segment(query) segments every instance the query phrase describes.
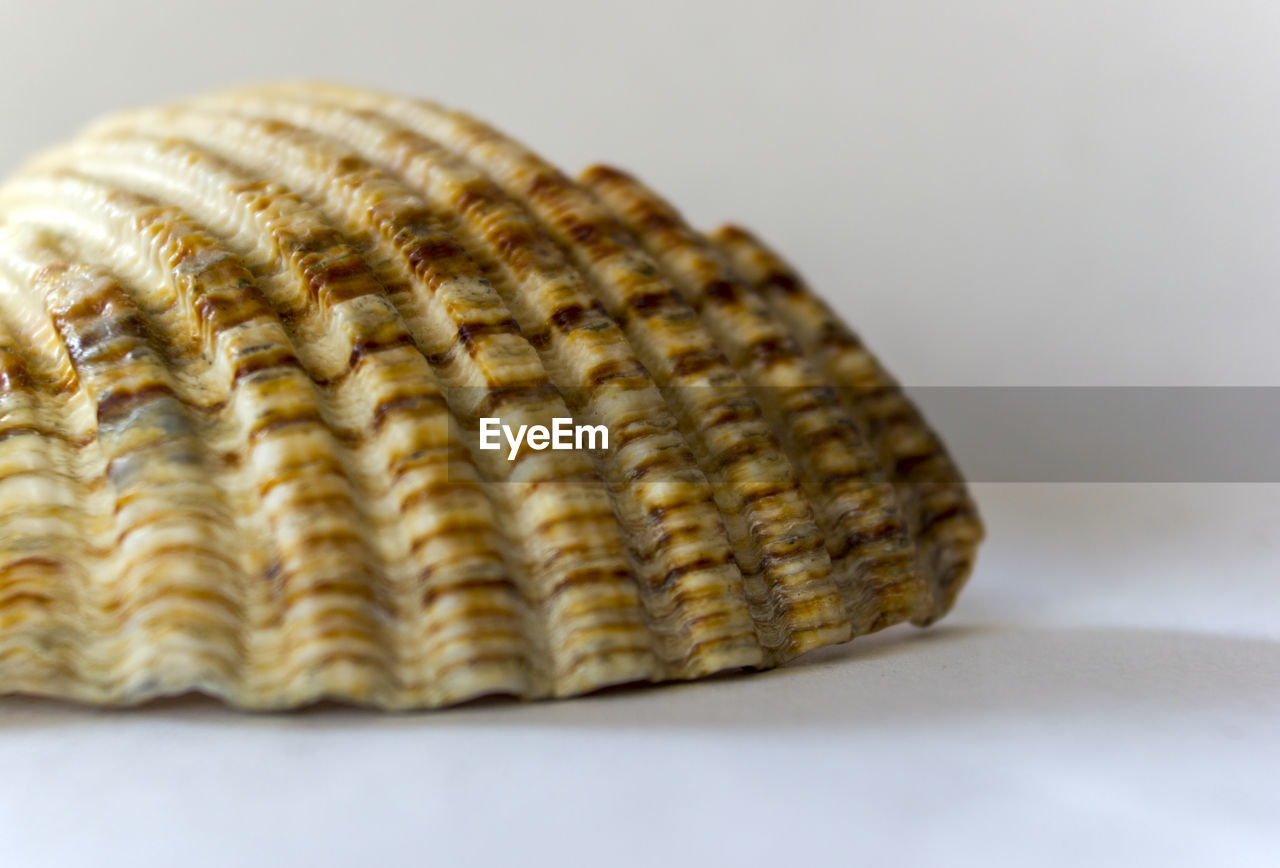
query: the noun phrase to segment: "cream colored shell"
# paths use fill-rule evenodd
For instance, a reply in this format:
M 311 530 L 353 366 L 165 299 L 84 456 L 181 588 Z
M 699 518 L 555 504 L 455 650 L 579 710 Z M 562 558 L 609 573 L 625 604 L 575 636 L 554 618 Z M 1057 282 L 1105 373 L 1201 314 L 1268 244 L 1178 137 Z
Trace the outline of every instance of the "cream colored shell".
M 905 620 L 926 624 L 945 613 L 970 570 L 982 529 L 958 472 L 918 413 L 863 345 L 774 253 L 737 227 L 703 236 L 633 177 L 597 166 L 574 182 L 519 144 L 470 117 L 426 103 L 325 86 L 289 84 L 119 114 L 31 164 L 0 191 L 0 690 L 121 704 L 197 690 L 246 708 L 289 708 L 325 698 L 389 708 L 436 707 L 485 695 L 568 696 L 622 683 L 694 678 L 737 668 L 759 668 Z M 496 452 L 476 448 L 481 416 L 516 425 L 565 417 L 610 429 L 609 450 Z

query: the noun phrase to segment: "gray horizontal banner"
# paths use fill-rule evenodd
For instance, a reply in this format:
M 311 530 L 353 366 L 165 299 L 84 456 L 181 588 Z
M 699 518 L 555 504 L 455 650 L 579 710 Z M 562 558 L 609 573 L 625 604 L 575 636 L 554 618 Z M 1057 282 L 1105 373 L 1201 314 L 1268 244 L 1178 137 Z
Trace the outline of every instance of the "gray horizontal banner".
M 1280 387 L 918 387 L 905 390 L 971 482 L 1280 482 Z M 543 385 L 543 393 L 450 388 L 444 396 L 460 426 L 454 432 L 484 463 L 528 458 L 531 443 L 550 450 L 554 445 L 553 417 L 562 417 L 559 443 L 600 456 L 603 432 L 577 429 L 589 423 L 589 407 L 613 404 L 601 395 L 615 386 L 565 392 Z M 797 401 L 796 391 L 738 387 L 718 396 L 712 386 L 665 390 L 655 407 L 685 405 L 685 412 L 710 427 L 752 415 L 752 404 L 790 422 L 808 406 L 828 406 L 893 417 L 895 403 L 891 391 L 825 388 L 814 402 Z M 625 431 L 609 430 L 607 449 L 615 450 L 629 441 Z M 539 439 L 527 439 L 538 423 L 548 427 Z M 510 422 L 519 443 L 510 440 L 500 427 Z M 803 476 L 806 472 L 798 461 L 795 469 Z M 658 482 L 660 474 L 645 479 Z
M 1003 482 L 1280 482 L 1280 387 L 924 387 L 907 390 L 972 481 Z

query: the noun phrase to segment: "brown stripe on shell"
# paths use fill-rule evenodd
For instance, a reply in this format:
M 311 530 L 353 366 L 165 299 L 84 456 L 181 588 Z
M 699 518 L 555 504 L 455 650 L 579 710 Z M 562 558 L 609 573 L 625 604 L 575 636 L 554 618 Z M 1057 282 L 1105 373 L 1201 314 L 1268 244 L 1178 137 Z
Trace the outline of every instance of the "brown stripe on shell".
M 112 266 L 130 279 L 134 305 L 151 313 L 147 322 L 152 336 L 165 341 L 165 364 L 182 355 L 181 341 L 195 334 L 197 342 L 184 350 L 214 359 L 198 387 L 228 410 L 230 426 L 208 438 L 215 443 L 229 434 L 248 441 L 246 468 L 276 484 L 261 497 L 251 477 L 232 484 L 233 510 L 256 517 L 262 539 L 248 551 L 273 552 L 280 565 L 272 582 L 249 582 L 247 608 L 265 617 L 249 634 L 262 644 L 247 654 L 286 658 L 297 667 L 307 666 L 306 677 L 268 669 L 279 678 L 262 689 L 277 702 L 294 704 L 332 695 L 344 696 L 357 683 L 366 695 L 386 690 L 390 651 L 380 624 L 390 608 L 373 569 L 376 557 L 354 528 L 364 527 L 344 464 L 342 450 L 322 418 L 313 385 L 295 359 L 236 379 L 234 372 L 248 360 L 290 345 L 282 326 L 242 262 L 175 209 L 82 178 L 31 175 L 10 187 L 17 199 L 38 200 L 39 208 L 12 207 L 9 218 L 57 231 L 60 214 L 87 205 L 104 217 L 105 236 L 127 241 L 111 249 Z M 114 491 L 123 496 L 133 475 L 149 473 L 154 462 L 133 450 L 107 471 Z M 94 246 L 81 227 L 77 236 L 85 254 Z M 259 576 L 266 565 L 245 564 L 246 573 Z M 135 437 L 145 428 L 130 423 L 125 434 Z
M 224 697 L 244 661 L 245 648 L 241 637 L 246 579 L 234 553 L 236 532 L 230 506 L 215 480 L 214 460 L 189 410 L 178 396 L 162 357 L 152 345 L 153 336 L 123 287 L 108 275 L 82 266 L 45 267 L 36 272 L 30 284 L 43 298 L 83 386 L 97 408 L 98 440 L 115 504 L 112 556 L 119 564 L 119 577 L 100 604 L 112 615 L 109 635 L 119 636 L 115 658 L 150 663 L 131 673 L 138 678 L 150 668 L 181 667 L 201 673 L 199 688 Z M 122 697 L 135 694 L 142 685 L 125 679 L 113 686 Z M 185 689 L 184 683 L 160 683 L 157 688 L 168 693 Z
M 589 287 L 626 333 L 671 405 L 703 469 L 716 486 L 717 501 L 734 539 L 758 622 L 773 626 L 780 634 L 762 637 L 778 661 L 849 636 L 850 630 L 824 545 L 791 546 L 797 534 L 813 542 L 821 539 L 812 511 L 788 462 L 745 386 L 699 321 L 697 315 L 636 241 L 580 188 L 528 150 L 477 121 L 424 104 L 341 93 L 334 97 L 356 108 L 374 110 L 438 142 L 483 170 L 502 190 L 524 205 L 585 276 Z M 677 366 L 680 358 L 698 352 L 716 360 L 702 370 L 682 376 Z M 744 493 L 782 480 L 787 486 L 772 498 L 744 503 Z M 707 430 L 706 419 L 722 418 L 718 429 Z M 722 414 L 725 407 L 738 407 L 738 413 Z
M 460 245 L 415 194 L 352 152 L 305 129 L 278 121 L 231 117 L 192 110 L 167 114 L 162 125 L 251 170 L 269 173 L 317 204 L 328 219 L 381 255 L 394 301 L 429 360 L 448 359 L 434 367 L 453 409 L 470 426 L 483 413 L 501 415 L 508 424 L 550 424 L 551 418 L 569 415 L 536 355 L 505 306 Z M 542 608 L 554 654 L 554 689 L 578 692 L 601 685 L 602 677 L 617 682 L 647 680 L 658 674 L 634 579 L 624 578 L 632 568 L 606 489 L 586 456 L 561 452 L 526 452 L 513 463 L 497 452 L 476 452 L 476 462 L 505 484 L 494 489 L 510 501 L 509 514 L 518 527 L 530 578 L 530 596 Z M 568 552 L 553 535 L 540 536 L 533 518 L 543 511 L 577 513 L 573 535 L 593 542 L 588 552 Z M 141 115 L 122 128 L 145 134 L 149 121 Z M 547 590 L 565 585 L 564 576 L 576 576 L 568 593 L 550 594 Z M 631 605 L 615 605 L 617 600 L 630 598 Z
M 584 171 L 581 181 L 660 264 L 699 313 L 713 337 L 748 383 L 804 484 L 819 521 L 854 632 L 865 633 L 910 618 L 925 601 L 927 591 L 915 566 L 913 546 L 893 488 L 858 424 L 801 351 L 795 339 L 757 295 L 745 289 L 709 243 L 687 225 L 674 208 L 630 176 L 614 168 L 599 166 Z
M 94 666 L 88 664 L 78 628 L 85 623 L 84 613 L 98 610 L 90 601 L 87 565 L 92 563 L 105 508 L 83 482 L 80 453 L 96 451 L 96 440 L 68 428 L 75 423 L 65 417 L 67 393 L 80 387 L 37 368 L 41 359 L 62 353 L 41 353 L 42 346 L 23 327 L 34 320 L 17 289 L 26 282 L 8 270 L 10 256 L 0 257 L 0 582 L 0 668 L 8 689 L 38 694 L 64 691 L 79 698 L 89 695 L 83 687 L 104 671 L 110 674 L 119 658 L 103 653 Z
M 762 658 L 741 586 L 742 580 L 709 485 L 678 431 L 676 421 L 621 330 L 589 292 L 580 275 L 528 214 L 479 172 L 433 142 L 371 112 L 353 112 L 334 106 L 308 106 L 287 102 L 238 103 L 236 109 L 288 121 L 329 134 L 420 191 L 438 217 L 476 259 L 527 335 L 542 329 L 547 339 L 533 344 L 578 422 L 606 426 L 613 437 L 613 448 L 601 456 L 601 466 L 633 550 L 639 550 L 645 602 L 667 663 L 679 677 L 691 677 L 728 668 L 760 665 Z M 699 544 L 672 548 L 665 527 L 672 522 L 699 529 Z M 651 474 L 643 481 L 632 481 L 642 460 Z M 649 521 L 656 508 L 665 511 L 663 522 Z M 690 569 L 690 558 L 703 565 Z
M 469 457 L 455 435 L 448 409 L 426 363 L 362 255 L 311 207 L 277 185 L 255 183 L 233 166 L 183 142 L 144 140 L 104 141 L 90 153 L 67 155 L 81 171 L 179 205 L 230 240 L 245 260 L 271 263 L 254 276 L 283 322 L 307 374 L 320 385 L 323 401 L 341 411 L 343 429 L 336 432 L 353 455 L 352 475 L 361 480 L 391 480 L 378 492 L 360 484 L 365 516 L 379 531 L 372 537 L 386 574 L 397 636 L 391 643 L 404 657 L 395 661 L 397 690 L 420 703 L 445 704 L 493 693 L 525 694 L 539 691 L 530 681 L 548 656 L 517 589 L 506 579 L 513 566 L 502 559 L 499 525 Z M 442 670 L 459 666 L 460 649 L 486 662 L 454 685 Z M 473 533 L 460 533 L 457 518 L 473 517 Z
M 958 470 L 941 441 L 888 372 L 786 262 L 743 228 L 728 225 L 711 236 L 739 272 L 790 328 L 806 351 L 821 363 L 824 369 L 865 423 L 867 431 L 878 444 L 905 501 L 923 552 L 922 569 L 933 590 L 930 605 L 916 615 L 915 621 L 928 624 L 949 610 L 972 567 L 984 529 Z

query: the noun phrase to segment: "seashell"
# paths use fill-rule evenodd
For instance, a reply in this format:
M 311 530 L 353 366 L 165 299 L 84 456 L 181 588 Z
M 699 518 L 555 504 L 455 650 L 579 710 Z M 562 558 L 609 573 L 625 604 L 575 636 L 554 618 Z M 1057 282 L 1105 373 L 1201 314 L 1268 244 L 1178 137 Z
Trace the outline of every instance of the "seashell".
M 496 693 L 530 699 L 778 665 L 804 652 L 904 621 L 927 625 L 947 611 L 970 571 L 983 530 L 961 477 L 939 440 L 884 368 L 781 258 L 741 228 L 701 235 L 641 182 L 613 168 L 590 168 L 576 182 L 482 122 L 432 104 L 328 86 L 282 84 L 111 116 L 72 142 L 37 158 L 0 190 L 0 690 L 119 705 L 195 690 L 247 709 L 291 708 L 325 698 L 392 709 L 442 706 Z M 606 428 L 608 449 L 480 449 L 480 419 L 548 426 L 557 418 Z

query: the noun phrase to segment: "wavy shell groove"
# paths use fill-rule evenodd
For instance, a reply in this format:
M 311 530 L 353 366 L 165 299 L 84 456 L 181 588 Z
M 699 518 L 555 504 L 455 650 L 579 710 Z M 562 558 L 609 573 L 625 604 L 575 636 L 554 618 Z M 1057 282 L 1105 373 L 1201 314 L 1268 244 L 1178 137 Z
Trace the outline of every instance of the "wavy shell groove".
M 804 652 L 904 621 L 927 624 L 946 613 L 971 569 L 983 529 L 956 466 L 896 382 L 790 266 L 748 232 L 731 226 L 703 235 L 643 184 L 616 169 L 594 166 L 573 181 L 518 143 L 471 117 L 424 102 L 310 83 L 256 88 L 119 114 L 33 161 L 0 190 L 0 690 L 112 705 L 198 690 L 244 708 L 292 708 L 326 698 L 393 709 L 443 706 L 497 693 L 529 699 L 780 664 Z M 608 450 L 506 453 L 477 449 L 477 420 L 488 415 L 518 426 L 564 417 L 610 430 Z

